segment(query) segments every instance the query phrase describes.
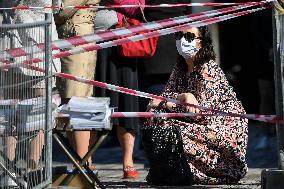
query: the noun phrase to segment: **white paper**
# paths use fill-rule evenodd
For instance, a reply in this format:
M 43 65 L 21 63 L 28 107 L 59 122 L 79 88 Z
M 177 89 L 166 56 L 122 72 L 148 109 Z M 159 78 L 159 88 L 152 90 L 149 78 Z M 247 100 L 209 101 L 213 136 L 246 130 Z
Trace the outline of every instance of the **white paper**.
M 109 98 L 100 98 L 90 97 L 86 98 L 82 97 L 72 97 L 69 102 L 68 104 L 67 104 L 71 111 L 75 109 L 80 110 L 88 111 L 92 111 L 94 109 L 98 109 L 105 108 L 109 106 Z
M 109 98 L 83 97 L 72 97 L 68 104 L 62 106 L 58 108 L 58 113 L 61 114 L 69 115 L 70 119 L 70 126 L 74 129 L 80 129 L 85 130 L 83 129 L 102 128 L 111 128 L 112 126 L 110 118 L 112 111 L 113 113 L 113 108 L 109 107 L 110 100 Z

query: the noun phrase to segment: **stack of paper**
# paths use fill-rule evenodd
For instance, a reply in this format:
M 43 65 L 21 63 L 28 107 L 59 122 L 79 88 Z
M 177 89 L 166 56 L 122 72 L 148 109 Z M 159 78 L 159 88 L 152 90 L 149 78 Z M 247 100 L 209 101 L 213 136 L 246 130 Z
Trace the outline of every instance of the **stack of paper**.
M 17 105 L 17 129 L 20 131 L 24 132 L 28 132 L 40 130 L 40 129 L 45 130 L 45 123 L 46 115 L 45 117 L 46 109 L 46 102 L 44 97 L 38 97 L 36 98 L 28 99 L 20 101 Z
M 98 128 L 111 129 L 112 125 L 111 124 L 110 117 L 113 110 L 113 109 L 109 107 L 110 100 L 109 98 L 91 97 L 72 97 L 68 104 L 59 107 L 59 113 L 61 114 L 68 115 L 70 118 L 70 126 L 74 129 L 87 129 Z
M 37 97 L 37 98 L 28 99 L 20 101 L 10 100 L 0 100 L 0 117 L 1 132 L 11 132 L 12 125 L 16 126 L 16 130 L 21 133 L 35 131 L 42 129 L 45 129 L 45 98 L 41 97 Z M 1 122 L 4 123 L 5 124 L 1 124 Z
M 12 124 L 10 124 L 10 122 L 14 122 L 14 117 L 16 109 L 15 109 L 17 102 L 16 100 L 12 100 L 8 99 L 10 100 L 0 100 L 0 134 L 4 134 L 6 132 L 11 132 L 12 128 Z

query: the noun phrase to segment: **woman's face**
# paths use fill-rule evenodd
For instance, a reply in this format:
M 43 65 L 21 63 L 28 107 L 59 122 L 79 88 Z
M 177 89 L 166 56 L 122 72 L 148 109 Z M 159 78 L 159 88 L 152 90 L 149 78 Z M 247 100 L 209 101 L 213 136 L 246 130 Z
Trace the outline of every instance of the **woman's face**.
M 176 35 L 176 46 L 179 53 L 182 56 L 186 59 L 189 59 L 194 57 L 201 47 L 201 40 L 199 34 L 199 30 L 196 28 L 192 28 L 182 32 L 178 32 L 174 35 Z

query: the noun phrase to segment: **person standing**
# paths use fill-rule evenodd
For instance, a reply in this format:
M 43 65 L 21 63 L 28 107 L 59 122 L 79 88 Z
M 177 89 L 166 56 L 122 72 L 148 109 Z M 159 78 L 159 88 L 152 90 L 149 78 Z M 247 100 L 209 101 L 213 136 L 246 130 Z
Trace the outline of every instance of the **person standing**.
M 9 68 L 7 71 L 0 70 L 0 98 L 5 100 L 9 99 L 13 99 L 13 107 L 17 102 L 26 100 L 28 101 L 33 98 L 38 98 L 38 104 L 45 102 L 40 100 L 45 92 L 45 79 L 44 74 L 21 67 Z M 1 33 L 0 39 L 1 43 L 1 49 L 6 49 L 22 47 L 30 47 L 44 42 L 45 36 L 44 27 L 19 27 L 7 32 Z M 9 114 L 5 115 L 5 119 L 9 123 L 6 125 L 12 128 L 15 127 L 19 129 L 18 134 L 9 136 L 3 137 L 3 142 L 7 145 L 6 154 L 8 159 L 12 164 L 9 166 L 17 166 L 17 160 L 22 152 L 21 151 L 21 146 L 19 149 L 19 144 L 25 144 L 19 142 L 23 130 L 17 127 L 22 124 L 26 124 L 26 117 L 30 116 L 28 109 L 20 109 L 18 105 L 17 110 L 13 109 Z M 0 11 L 1 19 L 0 24 L 24 24 L 40 22 L 45 20 L 45 11 L 41 10 L 30 9 L 26 10 L 4 10 Z M 44 130 L 41 129 L 34 131 L 33 136 L 28 141 L 28 146 L 25 150 L 27 155 L 27 172 L 31 172 L 41 167 L 40 162 L 45 141 Z M 52 0 L 4 0 L 0 2 L 0 7 L 31 6 L 52 6 Z M 16 63 L 21 62 L 26 58 L 43 58 L 43 54 L 37 54 L 33 53 L 31 48 L 27 51 L 31 53 L 29 57 L 22 57 L 10 58 L 9 60 Z M 59 60 L 54 60 L 52 66 L 53 71 L 60 71 L 60 64 Z M 57 40 L 58 36 L 56 30 L 53 20 L 52 21 L 52 40 Z M 7 186 L 17 186 L 15 182 L 9 177 L 8 178 Z M 36 65 L 45 70 L 45 63 L 40 63 Z M 42 119 L 35 127 L 39 127 L 43 124 Z M 36 109 L 33 113 L 37 115 L 41 111 Z M 3 183 L 0 182 L 1 188 Z M 13 175 L 16 174 L 12 172 Z
M 102 49 L 98 51 L 98 57 L 96 73 L 96 80 L 108 83 L 115 85 L 138 90 L 138 84 L 137 65 L 136 58 L 126 58 L 119 55 L 117 47 L 111 47 L 113 48 Z M 135 169 L 133 159 L 133 153 L 135 138 L 138 131 L 138 127 L 139 123 L 137 118 L 128 118 L 124 119 L 113 119 L 113 122 L 122 151 L 123 161 L 123 178 L 128 179 L 134 179 L 138 177 L 138 171 Z M 122 112 L 138 112 L 138 98 L 136 97 L 111 91 L 108 91 L 104 89 L 96 88 L 95 95 L 98 96 L 107 96 L 111 98 L 111 107 L 117 107 L 117 111 Z M 103 14 L 108 14 L 108 16 L 99 16 L 96 21 L 106 26 L 96 26 L 99 28 L 103 28 L 108 29 L 112 24 L 114 28 L 116 23 L 111 23 L 105 21 L 101 21 L 111 15 L 115 16 L 111 20 L 121 21 L 124 16 L 134 18 L 140 11 L 136 8 L 129 8 L 125 9 L 118 9 L 114 15 L 113 12 L 103 10 Z M 139 0 L 114 0 L 112 4 L 138 4 Z M 145 1 L 140 0 L 141 5 Z
M 59 36 L 59 38 L 64 39 L 69 38 L 75 36 L 85 35 L 94 33 L 94 17 L 96 13 L 97 9 L 82 9 L 66 8 L 59 11 L 59 13 L 55 15 L 55 19 Z M 83 78 L 90 79 L 94 79 L 96 60 L 96 50 L 88 52 L 61 58 L 61 62 L 62 72 L 65 73 L 78 76 Z M 93 95 L 93 86 L 84 84 L 79 82 L 60 78 L 57 83 L 57 85 L 63 104 L 68 103 L 68 102 L 72 96 L 83 97 L 89 97 Z M 89 147 L 95 140 L 95 133 L 88 131 L 74 131 L 76 132 L 69 133 L 68 136 L 70 142 L 74 149 L 82 159 L 86 154 Z M 62 0 L 63 6 L 71 6 L 98 5 L 100 0 Z M 88 164 L 92 170 L 93 169 L 91 157 L 90 159 L 89 157 Z M 70 49 L 64 49 L 65 51 Z

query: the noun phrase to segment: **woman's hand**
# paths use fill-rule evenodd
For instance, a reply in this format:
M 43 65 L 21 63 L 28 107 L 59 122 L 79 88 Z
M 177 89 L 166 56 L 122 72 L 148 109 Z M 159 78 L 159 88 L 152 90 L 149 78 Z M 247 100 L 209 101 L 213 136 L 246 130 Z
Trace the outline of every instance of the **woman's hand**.
M 152 99 L 154 100 L 151 100 L 147 106 L 146 112 L 147 111 L 151 110 L 150 109 L 158 107 L 158 106 L 161 101 L 162 100 L 156 99 Z
M 181 93 L 183 94 L 178 95 L 177 100 L 181 101 L 182 102 L 192 104 L 198 106 L 199 106 L 199 104 L 195 97 L 192 93 Z M 186 111 L 189 112 L 195 113 L 199 113 L 199 109 L 192 106 L 186 106 Z
M 161 100 L 155 99 L 151 101 L 150 101 L 148 105 L 147 106 L 147 110 L 145 111 L 149 111 L 151 108 L 155 108 L 159 107 L 159 104 L 163 101 Z M 165 102 L 165 107 L 162 107 L 167 109 L 169 109 L 167 110 L 173 111 L 173 108 L 177 106 L 173 103 L 171 102 Z
M 166 108 L 170 111 L 172 112 L 173 110 L 174 107 L 175 109 L 176 105 L 176 104 L 171 102 L 167 102 L 166 104 Z

